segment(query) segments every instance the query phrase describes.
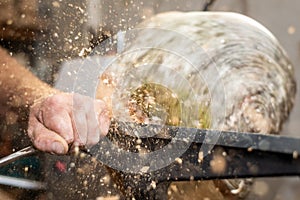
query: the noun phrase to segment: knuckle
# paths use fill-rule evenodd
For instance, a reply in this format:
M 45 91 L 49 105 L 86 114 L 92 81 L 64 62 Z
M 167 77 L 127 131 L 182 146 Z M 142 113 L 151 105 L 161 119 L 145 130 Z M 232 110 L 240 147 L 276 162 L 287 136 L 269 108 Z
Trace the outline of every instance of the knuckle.
M 56 116 L 50 116 L 44 120 L 45 126 L 49 128 L 51 130 L 53 130 L 59 133 L 62 129 L 63 125 L 63 121 L 61 120 L 57 120 Z
M 75 111 L 80 110 L 86 110 L 87 108 L 86 103 L 81 95 L 77 94 L 75 95 L 74 96 L 73 101 L 74 105 L 74 109 Z
M 57 97 L 53 96 L 46 98 L 43 104 L 49 106 L 51 106 L 52 107 L 57 105 L 58 103 Z
M 104 101 L 100 100 L 96 100 L 95 103 L 96 101 L 96 105 L 100 110 L 107 109 L 106 103 Z
M 70 103 L 69 95 L 65 94 L 56 94 L 54 95 L 49 97 L 45 99 L 44 104 L 46 104 L 48 106 L 56 107 L 60 107 L 62 105 L 66 106 L 66 104 L 67 106 L 69 101 Z

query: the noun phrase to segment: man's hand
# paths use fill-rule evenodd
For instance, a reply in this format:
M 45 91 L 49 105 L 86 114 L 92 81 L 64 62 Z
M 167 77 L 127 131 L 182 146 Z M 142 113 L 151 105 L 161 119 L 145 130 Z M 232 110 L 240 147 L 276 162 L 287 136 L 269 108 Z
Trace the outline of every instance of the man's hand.
M 77 94 L 62 93 L 41 99 L 31 106 L 29 120 L 28 134 L 33 142 L 34 146 L 40 150 L 57 154 L 63 154 L 67 153 L 69 149 L 69 145 L 77 146 L 81 146 L 85 145 L 89 146 L 97 143 L 101 136 L 105 136 L 107 133 L 109 128 L 110 122 L 108 111 L 104 102 L 100 100 L 95 100 L 91 98 Z

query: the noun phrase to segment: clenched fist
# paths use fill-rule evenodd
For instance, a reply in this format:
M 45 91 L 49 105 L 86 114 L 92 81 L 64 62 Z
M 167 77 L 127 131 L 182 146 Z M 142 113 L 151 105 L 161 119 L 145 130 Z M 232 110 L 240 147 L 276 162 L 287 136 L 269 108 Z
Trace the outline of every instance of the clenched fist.
M 110 123 L 109 113 L 104 102 L 100 100 L 96 100 L 79 94 L 64 93 L 60 93 L 44 98 L 42 98 L 33 104 L 30 109 L 29 123 L 28 130 L 28 134 L 37 149 L 48 152 L 58 154 L 63 154 L 67 153 L 69 149 L 69 145 L 78 146 L 89 146 L 97 143 L 101 136 L 105 136 L 108 131 Z

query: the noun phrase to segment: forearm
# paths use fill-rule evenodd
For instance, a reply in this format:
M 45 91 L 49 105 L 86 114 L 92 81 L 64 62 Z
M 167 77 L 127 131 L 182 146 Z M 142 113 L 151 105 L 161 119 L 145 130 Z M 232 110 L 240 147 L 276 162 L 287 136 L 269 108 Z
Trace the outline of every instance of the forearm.
M 25 107 L 28 107 L 33 104 L 35 100 L 41 97 L 49 95 L 56 93 L 56 90 L 45 83 L 41 81 L 35 76 L 31 72 L 21 65 L 4 50 L 0 48 L 0 94 L 1 113 L 13 109 Z

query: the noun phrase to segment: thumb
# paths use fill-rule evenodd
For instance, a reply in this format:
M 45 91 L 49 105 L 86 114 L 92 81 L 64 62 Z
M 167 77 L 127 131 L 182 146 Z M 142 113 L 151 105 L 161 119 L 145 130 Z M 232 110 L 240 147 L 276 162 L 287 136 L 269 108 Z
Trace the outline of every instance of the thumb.
M 66 141 L 59 135 L 52 131 L 42 126 L 34 130 L 33 136 L 34 135 L 33 143 L 36 148 L 42 151 L 43 151 L 55 154 L 66 154 L 68 151 L 68 145 Z
M 110 125 L 112 113 L 111 112 L 108 108 L 104 101 L 100 100 L 96 100 L 94 105 L 96 110 L 98 123 L 99 123 L 100 132 L 100 136 L 104 136 L 108 133 Z

